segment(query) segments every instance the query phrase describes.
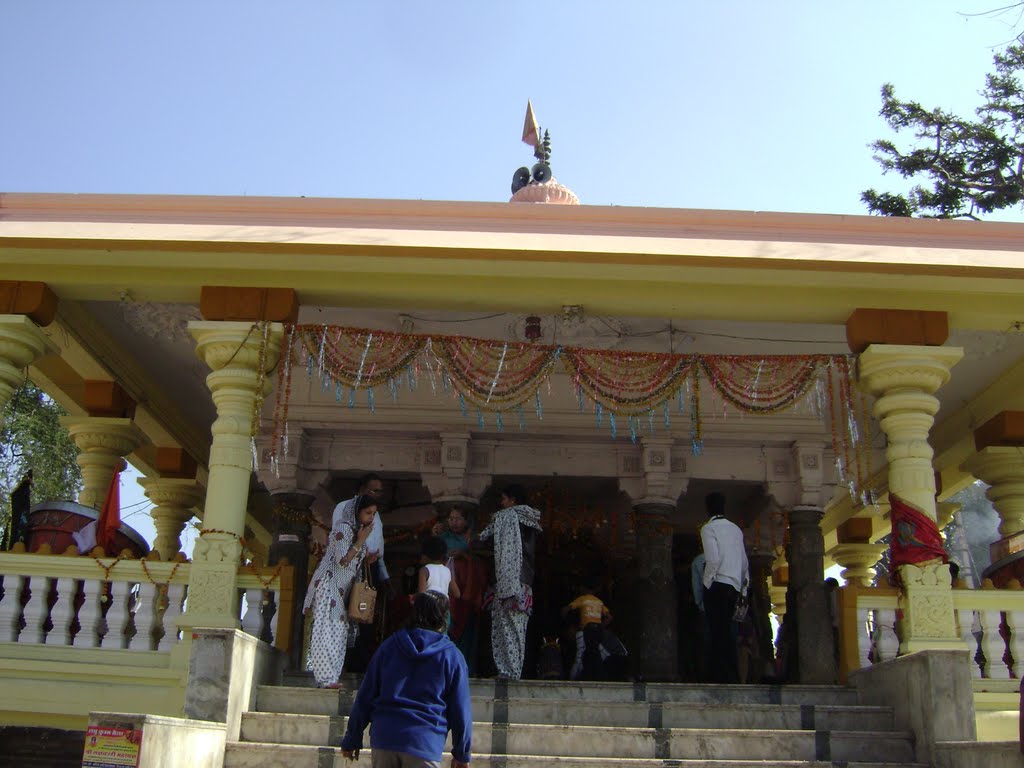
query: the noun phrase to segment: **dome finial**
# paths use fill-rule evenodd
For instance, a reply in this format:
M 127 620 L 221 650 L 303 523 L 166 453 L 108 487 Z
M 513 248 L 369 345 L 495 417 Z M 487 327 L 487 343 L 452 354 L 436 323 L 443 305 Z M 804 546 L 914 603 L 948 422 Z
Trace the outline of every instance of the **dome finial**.
M 549 131 L 541 131 L 533 111 L 532 102 L 528 100 L 523 132 L 522 141 L 534 148 L 534 156 L 538 161 L 532 168 L 522 167 L 515 172 L 511 186 L 513 194 L 511 202 L 542 202 L 560 204 L 578 205 L 579 201 L 572 192 L 555 181 L 550 165 L 551 143 Z

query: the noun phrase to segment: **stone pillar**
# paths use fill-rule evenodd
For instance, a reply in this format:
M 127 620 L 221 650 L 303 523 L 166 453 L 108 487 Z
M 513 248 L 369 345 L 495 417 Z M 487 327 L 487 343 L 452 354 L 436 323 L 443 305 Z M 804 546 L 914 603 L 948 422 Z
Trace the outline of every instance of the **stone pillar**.
M 678 679 L 677 597 L 672 558 L 672 544 L 673 530 L 669 520 L 676 507 L 662 503 L 646 503 L 642 501 L 635 505 L 638 547 L 638 576 L 640 588 L 638 597 L 642 604 L 643 624 L 641 646 L 637 649 L 641 673 L 646 681 L 674 681 Z
M 789 569 L 789 584 L 787 598 L 787 621 L 795 621 L 799 684 L 833 684 L 837 678 L 834 654 L 822 651 L 833 647 L 832 625 L 823 584 L 824 541 L 820 525 L 822 509 L 810 506 L 796 506 L 789 513 L 790 539 L 788 555 Z
M 153 502 L 154 506 L 150 513 L 157 532 L 153 547 L 164 561 L 172 560 L 181 550 L 180 535 L 193 515 L 193 510 L 202 504 L 205 490 L 193 480 L 173 478 L 147 477 L 138 480 L 148 498 Z
M 268 565 L 275 565 L 284 558 L 294 567 L 294 578 L 295 594 L 293 606 L 294 613 L 291 624 L 292 635 L 289 645 L 289 669 L 300 669 L 303 649 L 304 622 L 302 616 L 308 578 L 309 550 L 311 531 L 311 507 L 315 499 L 313 494 L 299 491 L 275 493 L 272 498 L 275 524 L 274 536 L 269 553 Z
M 277 323 L 271 324 L 266 349 L 262 349 L 262 334 L 253 322 L 197 321 L 189 324 L 189 331 L 197 341 L 197 354 L 213 369 L 206 379 L 218 414 L 212 428 L 213 439 L 209 459 L 209 474 L 203 522 L 205 532 L 196 542 L 191 570 L 188 610 L 178 621 L 185 632 L 195 627 L 220 628 L 239 628 L 236 577 L 241 558 L 250 477 L 253 467 L 251 432 L 258 388 L 262 380 L 265 395 L 271 384 L 258 373 L 260 365 L 271 371 L 278 361 L 283 327 Z
M 47 337 L 36 323 L 23 314 L 0 314 L 0 412 L 25 379 L 25 369 L 40 357 L 57 352 L 57 347 Z
M 877 397 L 873 411 L 887 437 L 888 483 L 889 493 L 914 506 L 931 519 L 936 521 L 935 476 L 932 464 L 933 452 L 927 438 L 940 404 L 933 393 L 950 378 L 950 370 L 962 357 L 963 349 L 934 346 L 916 346 L 889 344 L 870 344 L 859 356 L 859 384 Z M 907 565 L 900 568 L 902 587 L 900 602 L 903 613 L 900 650 L 904 653 L 931 648 L 939 649 L 959 647 L 948 569 L 942 562 L 919 566 Z
M 124 468 L 124 458 L 146 442 L 145 436 L 131 419 L 96 416 L 81 417 L 67 416 L 61 418 L 61 422 L 68 430 L 80 452 L 76 460 L 82 472 L 83 486 L 78 499 L 79 503 L 98 510 L 103 504 L 114 474 Z

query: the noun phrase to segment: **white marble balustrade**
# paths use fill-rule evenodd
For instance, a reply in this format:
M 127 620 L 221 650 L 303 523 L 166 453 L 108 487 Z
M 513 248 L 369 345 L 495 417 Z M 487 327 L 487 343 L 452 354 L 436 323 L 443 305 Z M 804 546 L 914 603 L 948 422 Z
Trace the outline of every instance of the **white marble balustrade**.
M 985 589 L 971 590 L 957 588 L 953 592 L 959 635 L 974 661 L 970 670 L 975 678 L 1000 679 L 1020 678 L 1024 670 L 1024 589 Z M 859 666 L 866 666 L 895 658 L 898 653 L 899 645 L 896 629 L 896 600 L 891 591 L 860 588 L 856 591 L 856 620 L 853 627 L 841 627 L 841 632 L 856 631 Z M 0 614 L 0 630 L 5 625 Z
M 48 555 L 0 552 L 0 643 L 27 643 L 60 646 L 166 652 L 181 638 L 176 622 L 187 606 L 190 564 L 182 563 Z M 240 567 L 238 611 L 243 630 L 271 643 L 276 636 L 282 569 L 257 568 Z

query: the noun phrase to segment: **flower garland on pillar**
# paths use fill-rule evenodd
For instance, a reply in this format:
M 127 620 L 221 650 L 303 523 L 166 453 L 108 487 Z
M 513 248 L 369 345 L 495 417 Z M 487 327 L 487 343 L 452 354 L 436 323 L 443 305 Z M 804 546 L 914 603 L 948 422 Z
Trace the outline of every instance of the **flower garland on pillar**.
M 516 413 L 520 428 L 526 427 L 525 406 L 534 406 L 538 421 L 543 419 L 541 391 L 561 364 L 571 380 L 581 411 L 591 404 L 598 426 L 607 425 L 614 439 L 621 419 L 625 418 L 633 441 L 644 428 L 654 431 L 656 420 L 669 429 L 673 400 L 680 415 L 688 417 L 693 454 L 700 454 L 703 444 L 702 387 L 707 383 L 726 405 L 746 414 L 774 414 L 791 408 L 814 395 L 810 402 L 816 414 L 830 419 L 834 452 L 841 473 L 855 495 L 862 494 L 869 476 L 868 413 L 865 398 L 854 385 L 848 355 L 692 355 L 607 350 L 501 341 L 460 336 L 424 335 L 326 325 L 287 325 L 282 360 L 277 369 L 278 382 L 270 448 L 272 466 L 282 450 L 287 451 L 288 411 L 295 364 L 304 365 L 308 378 L 320 383 L 321 391 L 333 393 L 335 401 L 353 409 L 362 396 L 373 413 L 378 390 L 385 388 L 394 401 L 403 387 L 414 391 L 426 377 L 434 393 L 453 398 L 465 418 L 473 407 L 479 428 L 484 429 L 488 414 L 501 432 L 506 414 Z

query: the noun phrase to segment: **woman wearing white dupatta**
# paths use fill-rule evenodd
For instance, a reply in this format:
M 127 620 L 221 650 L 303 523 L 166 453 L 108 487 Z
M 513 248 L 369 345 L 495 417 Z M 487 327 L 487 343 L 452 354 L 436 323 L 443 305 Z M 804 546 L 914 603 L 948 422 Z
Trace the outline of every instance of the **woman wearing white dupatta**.
M 526 504 L 526 491 L 521 485 L 516 484 L 506 487 L 501 496 L 499 509 L 491 523 L 479 536 L 479 540 L 494 539 L 495 572 L 496 580 L 492 604 L 492 651 L 499 678 L 515 680 L 521 678 L 526 639 L 526 630 L 533 606 L 534 559 L 537 534 L 541 531 L 539 511 Z
M 349 501 L 333 523 L 324 554 L 313 576 L 304 604 L 304 613 L 313 612 L 313 622 L 307 664 L 320 687 L 337 687 L 344 663 L 350 636 L 354 637 L 354 631 L 348 618 L 347 605 L 349 594 L 366 554 L 366 541 L 370 534 L 377 508 L 375 500 L 369 496 L 361 496 Z

